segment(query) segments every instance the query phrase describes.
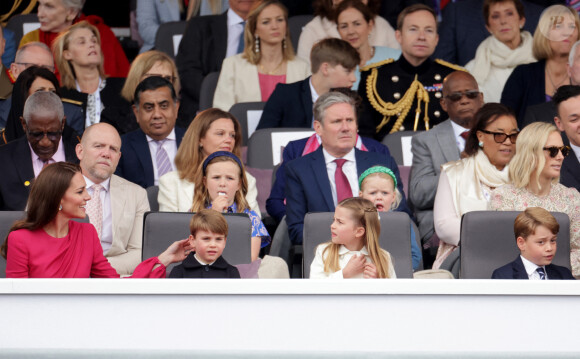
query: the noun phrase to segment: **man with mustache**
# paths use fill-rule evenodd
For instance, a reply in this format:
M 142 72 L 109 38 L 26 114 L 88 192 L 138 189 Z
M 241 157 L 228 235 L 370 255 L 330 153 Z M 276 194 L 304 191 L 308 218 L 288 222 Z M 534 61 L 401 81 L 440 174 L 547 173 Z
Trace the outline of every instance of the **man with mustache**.
M 86 128 L 81 143 L 77 145 L 76 152 L 91 199 L 87 202 L 86 209 L 90 221 L 95 227 L 99 236 L 104 253 L 112 266 L 121 275 L 130 275 L 136 266 L 141 262 L 142 250 L 142 234 L 144 213 L 150 209 L 146 191 L 137 185 L 113 174 L 121 156 L 121 139 L 116 129 L 107 123 L 98 123 Z

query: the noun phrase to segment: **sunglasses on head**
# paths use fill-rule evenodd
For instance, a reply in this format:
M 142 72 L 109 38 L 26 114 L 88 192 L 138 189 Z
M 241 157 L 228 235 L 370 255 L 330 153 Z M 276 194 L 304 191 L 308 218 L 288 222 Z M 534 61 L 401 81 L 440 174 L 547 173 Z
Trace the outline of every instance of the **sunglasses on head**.
M 454 92 L 447 95 L 444 97 L 446 98 L 453 102 L 457 102 L 457 101 L 461 100 L 462 97 L 465 96 L 469 99 L 474 99 L 478 97 L 480 93 L 478 90 L 467 90 L 469 91 L 461 92 Z
M 548 151 L 551 158 L 555 158 L 558 154 L 559 150 L 562 154 L 564 158 L 565 157 L 570 153 L 571 148 L 568 146 L 563 146 L 559 147 L 555 146 L 550 146 L 552 147 L 543 147 L 543 150 Z
M 501 132 L 493 132 L 485 130 L 479 130 L 482 132 L 487 134 L 491 134 L 494 136 L 494 140 L 495 142 L 500 144 L 505 142 L 508 137 L 513 145 L 514 143 L 515 145 L 519 132 L 510 134 L 509 135 Z

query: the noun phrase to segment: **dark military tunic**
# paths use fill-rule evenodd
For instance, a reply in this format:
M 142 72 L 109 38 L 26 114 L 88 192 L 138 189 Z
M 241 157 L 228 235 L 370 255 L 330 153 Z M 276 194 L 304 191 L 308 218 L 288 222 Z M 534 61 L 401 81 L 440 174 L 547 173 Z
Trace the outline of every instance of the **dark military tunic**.
M 416 117 L 418 131 L 426 130 L 426 112 L 428 120 L 429 129 L 446 119 L 447 115 L 442 109 L 439 101 L 442 96 L 442 87 L 443 79 L 450 73 L 464 68 L 441 61 L 428 59 L 417 67 L 411 65 L 402 55 L 397 61 L 388 60 L 362 68 L 361 79 L 358 92 L 363 99 L 363 106 L 361 115 L 359 119 L 359 129 L 360 135 L 374 138 L 380 142 L 388 133 L 406 130 L 413 131 Z M 377 128 L 384 119 L 388 120 L 377 133 Z M 416 111 L 418 102 L 420 111 L 418 117 Z M 401 114 L 405 116 L 401 121 L 397 121 Z M 413 83 L 416 77 L 418 82 Z M 428 103 L 424 100 L 428 98 Z M 427 113 L 425 110 L 427 104 Z

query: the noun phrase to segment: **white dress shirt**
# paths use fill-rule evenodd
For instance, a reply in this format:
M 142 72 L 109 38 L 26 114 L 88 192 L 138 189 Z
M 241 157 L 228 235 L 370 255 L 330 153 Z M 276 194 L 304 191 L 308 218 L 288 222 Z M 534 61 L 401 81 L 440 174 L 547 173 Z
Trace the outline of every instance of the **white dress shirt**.
M 107 255 L 107 253 L 111 247 L 113 239 L 112 226 L 112 214 L 110 192 L 110 178 L 100 183 L 100 185 L 104 188 L 99 192 L 102 206 L 103 213 L 102 215 L 103 223 L 100 241 L 103 248 L 103 253 Z M 84 177 L 85 181 L 87 190 L 92 200 L 93 196 L 93 189 L 90 187 L 95 183 L 85 176 Z
M 530 280 L 541 280 L 540 276 L 537 270 L 537 268 L 541 267 L 537 265 L 528 260 L 522 256 L 520 254 L 520 257 L 522 261 L 529 279 Z M 541 266 L 544 270 L 546 280 L 549 279 L 548 276 L 545 266 Z
M 573 151 L 572 155 L 575 155 L 580 163 L 580 147 L 576 146 L 571 143 L 570 142 L 570 147 L 571 147 Z
M 30 149 L 33 168 L 35 179 L 44 167 L 44 161 L 40 159 L 38 155 L 34 151 L 30 145 L 30 143 L 28 143 Z M 48 162 L 51 164 L 57 162 L 65 162 L 66 160 L 62 138 L 61 138 L 59 142 L 57 150 Z
M 464 131 L 469 131 L 469 129 L 463 127 L 457 124 L 453 121 L 451 121 L 457 146 L 460 152 L 464 151 L 466 141 L 465 140 L 461 135 Z
M 346 160 L 342 168 L 343 172 L 346 176 L 350 185 L 353 196 L 358 196 L 359 189 L 358 180 L 358 176 L 356 164 L 355 149 L 353 148 L 349 153 L 341 158 Z M 331 155 L 323 148 L 323 153 L 326 165 L 328 176 L 330 183 L 333 200 L 335 207 L 337 204 L 337 195 L 335 179 L 335 173 L 337 166 L 336 162 L 333 161 L 338 158 L 336 158 Z
M 310 89 L 311 93 L 313 107 L 319 97 L 319 95 L 316 91 L 312 83 L 312 77 L 310 77 L 309 82 Z M 314 119 L 314 112 L 313 115 L 311 127 L 313 127 Z
M 169 158 L 171 163 L 172 171 L 175 171 L 176 169 L 174 161 L 177 150 L 177 147 L 175 131 L 173 128 L 170 133 L 166 138 L 166 140 L 163 144 L 163 148 L 164 148 Z M 158 185 L 159 176 L 158 175 L 157 161 L 156 159 L 157 154 L 158 146 L 154 139 L 147 135 L 146 136 L 151 156 L 154 174 L 154 185 Z
M 241 34 L 244 32 L 244 24 L 243 26 L 244 19 L 243 19 L 231 9 L 228 9 L 227 14 L 227 27 L 228 31 L 227 36 L 227 45 L 226 58 L 237 54 L 238 47 Z

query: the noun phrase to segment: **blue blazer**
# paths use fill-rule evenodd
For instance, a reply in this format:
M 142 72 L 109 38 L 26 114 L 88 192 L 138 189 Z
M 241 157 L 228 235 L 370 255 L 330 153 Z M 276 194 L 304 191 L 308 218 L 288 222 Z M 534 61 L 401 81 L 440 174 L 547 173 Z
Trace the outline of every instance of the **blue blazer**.
M 154 185 L 154 175 L 152 159 L 145 133 L 140 129 L 130 132 L 122 136 L 121 158 L 117 167 L 115 174 L 144 188 L 147 188 Z M 175 127 L 177 147 L 179 147 L 186 129 Z
M 529 279 L 523 263 L 519 255 L 514 261 L 503 266 L 495 270 L 492 275 L 492 279 L 521 279 L 525 280 Z M 552 264 L 545 266 L 546 271 L 549 280 L 575 280 L 571 272 L 568 268 Z
M 309 81 L 310 81 L 310 76 L 304 80 L 288 84 L 279 83 L 265 105 L 260 121 L 256 129 L 293 127 L 302 128 L 311 128 L 313 119 L 313 104 Z
M 331 212 L 335 210 L 330 183 L 321 146 L 314 152 L 286 163 L 286 174 L 285 191 L 287 195 L 286 218 L 289 229 L 290 238 L 293 244 L 302 244 L 302 237 L 304 216 L 309 212 Z M 412 213 L 407 206 L 400 177 L 396 163 L 390 155 L 373 152 L 366 152 L 355 149 L 355 155 L 358 175 L 374 165 L 381 165 L 391 168 L 397 177 L 398 188 L 404 196 L 397 210 L 407 212 L 412 219 Z
M 573 150 L 572 150 L 568 156 L 564 158 L 561 169 L 560 179 L 560 183 L 567 187 L 575 188 L 580 192 L 580 164 L 577 156 Z M 569 139 L 565 138 L 565 134 L 566 133 L 562 132 L 562 136 L 565 144 L 570 146 Z

